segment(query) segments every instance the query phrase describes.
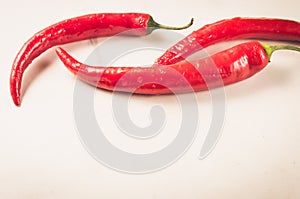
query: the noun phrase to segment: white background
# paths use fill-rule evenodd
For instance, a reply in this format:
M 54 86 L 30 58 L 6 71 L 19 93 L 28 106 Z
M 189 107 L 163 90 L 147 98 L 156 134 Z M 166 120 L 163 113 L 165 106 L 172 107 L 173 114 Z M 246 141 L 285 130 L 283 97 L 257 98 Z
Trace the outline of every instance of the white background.
M 0 42 L 0 198 L 12 199 L 89 198 L 256 198 L 300 198 L 300 192 L 300 112 L 299 108 L 300 94 L 300 57 L 299 53 L 285 51 L 276 53 L 268 67 L 254 77 L 240 83 L 226 87 L 226 116 L 221 138 L 213 152 L 204 160 L 197 159 L 211 119 L 211 100 L 208 92 L 196 93 L 200 111 L 200 131 L 192 146 L 182 158 L 171 166 L 158 172 L 144 175 L 132 175 L 116 172 L 104 166 L 91 157 L 81 143 L 76 131 L 73 116 L 73 92 L 76 78 L 66 70 L 56 57 L 53 49 L 37 59 L 29 68 L 24 78 L 22 107 L 15 107 L 9 94 L 9 76 L 12 63 L 18 51 L 26 40 L 39 30 L 60 20 L 84 14 L 100 12 L 148 12 L 159 22 L 172 25 L 183 25 L 193 16 L 196 22 L 190 29 L 180 32 L 185 35 L 207 23 L 236 16 L 257 17 L 277 17 L 300 20 L 300 2 L 296 0 L 279 1 L 263 0 L 241 1 L 233 0 L 225 1 L 217 0 L 203 1 L 199 0 L 171 1 L 154 0 L 102 1 L 55 0 L 49 1 L 38 1 L 34 0 L 22 1 L 11 0 L 1 4 L 0 12 L 1 35 Z M 155 141 L 156 145 L 145 144 L 148 148 L 142 148 L 143 144 L 116 136 L 108 135 L 120 147 L 133 152 L 150 150 L 154 151 L 168 143 L 168 139 L 176 136 L 176 129 L 180 124 L 180 111 L 173 97 L 152 97 L 133 100 L 129 111 L 134 122 L 147 125 L 149 111 L 153 103 L 162 103 L 165 107 L 169 124 L 160 139 Z M 114 120 L 106 119 L 112 117 L 109 109 L 110 93 L 97 90 L 95 96 L 95 109 L 98 120 L 105 120 L 105 130 L 116 132 Z M 82 61 L 91 52 L 94 46 L 88 41 L 65 46 L 67 50 Z M 122 64 L 137 64 L 144 60 L 150 64 L 160 53 L 147 53 L 139 59 L 124 59 Z M 223 44 L 214 46 L 211 51 L 230 46 Z M 101 107 L 109 107 L 101 113 Z M 159 35 L 159 30 L 152 34 Z

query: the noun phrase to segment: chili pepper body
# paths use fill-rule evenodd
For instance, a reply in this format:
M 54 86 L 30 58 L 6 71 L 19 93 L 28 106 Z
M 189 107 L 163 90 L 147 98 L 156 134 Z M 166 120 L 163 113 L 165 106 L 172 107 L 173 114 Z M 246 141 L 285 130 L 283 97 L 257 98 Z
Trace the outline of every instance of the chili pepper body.
M 209 57 L 192 62 L 183 61 L 168 67 L 163 66 L 149 67 L 101 67 L 89 66 L 79 62 L 69 55 L 67 52 L 60 48 L 56 50 L 57 54 L 66 67 L 84 81 L 96 87 L 112 91 L 117 91 L 151 95 L 156 94 L 183 93 L 188 92 L 205 90 L 234 83 L 248 78 L 264 68 L 269 63 L 269 58 L 264 48 L 259 42 L 254 41 L 241 44 L 215 54 Z
M 90 14 L 69 19 L 59 22 L 44 29 L 32 36 L 23 46 L 19 52 L 13 63 L 10 79 L 10 89 L 13 100 L 16 105 L 20 105 L 20 93 L 23 74 L 32 61 L 41 54 L 53 46 L 64 44 L 77 41 L 99 37 L 110 36 L 121 33 L 129 35 L 140 36 L 150 34 L 153 30 L 161 28 L 164 29 L 181 29 L 189 27 L 193 21 L 191 21 L 188 25 L 181 27 L 172 27 L 161 25 L 155 22 L 149 14 L 137 13 L 101 13 L 99 14 Z
M 160 57 L 156 61 L 156 65 L 168 65 L 176 63 L 186 58 L 190 55 L 201 49 L 218 42 L 235 39 L 241 39 L 254 38 L 259 39 L 274 40 L 293 41 L 300 42 L 300 23 L 295 21 L 282 19 L 262 18 L 244 18 L 236 17 L 238 18 L 227 19 L 223 20 L 210 24 L 204 26 L 196 31 L 193 32 L 177 43 L 169 49 Z

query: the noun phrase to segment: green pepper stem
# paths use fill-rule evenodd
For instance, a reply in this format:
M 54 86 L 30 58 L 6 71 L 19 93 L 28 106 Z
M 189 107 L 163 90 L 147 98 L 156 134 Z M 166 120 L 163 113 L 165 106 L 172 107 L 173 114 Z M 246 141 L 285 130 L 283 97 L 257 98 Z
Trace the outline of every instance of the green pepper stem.
M 266 52 L 268 56 L 269 59 L 269 61 L 273 53 L 274 52 L 278 50 L 291 50 L 295 51 L 300 52 L 300 48 L 295 46 L 287 45 L 277 45 L 273 46 L 266 44 L 262 44 L 262 45 Z
M 178 27 L 168 26 L 160 24 L 155 21 L 154 20 L 150 15 L 149 21 L 148 19 L 147 29 L 147 33 L 149 34 L 154 30 L 159 29 L 176 30 L 180 30 L 185 29 L 189 27 L 193 24 L 194 19 L 192 18 L 188 24 L 184 26 Z

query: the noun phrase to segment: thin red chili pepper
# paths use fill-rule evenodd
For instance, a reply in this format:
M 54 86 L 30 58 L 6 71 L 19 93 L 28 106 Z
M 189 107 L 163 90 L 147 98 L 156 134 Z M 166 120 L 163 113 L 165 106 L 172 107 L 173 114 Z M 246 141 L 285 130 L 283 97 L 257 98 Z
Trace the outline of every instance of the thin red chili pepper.
M 193 32 L 167 50 L 162 56 L 157 59 L 155 63 L 158 65 L 168 65 L 176 63 L 186 58 L 190 55 L 196 52 L 201 49 L 218 42 L 235 39 L 244 39 L 251 38 L 273 40 L 295 41 L 300 42 L 300 23 L 295 21 L 282 19 L 268 18 L 241 18 L 237 18 L 227 19 L 223 20 L 210 24 L 204 26 L 196 31 Z
M 154 29 L 167 29 L 178 30 L 186 28 L 192 25 L 193 19 L 191 21 L 188 25 L 181 27 L 174 27 L 166 26 L 156 23 L 149 14 L 137 13 L 102 13 L 98 14 L 90 14 L 69 19 L 59 22 L 44 29 L 33 35 L 22 47 L 14 61 L 12 68 L 10 79 L 10 89 L 13 100 L 16 105 L 20 105 L 20 93 L 23 74 L 31 62 L 42 53 L 54 46 L 77 41 L 98 37 L 109 36 L 125 32 L 125 34 L 139 36 L 150 34 Z
M 57 54 L 66 67 L 84 81 L 96 87 L 112 91 L 128 92 L 142 94 L 168 94 L 174 92 L 179 93 L 205 90 L 234 83 L 248 78 L 263 69 L 268 63 L 273 52 L 276 50 L 286 49 L 298 51 L 300 52 L 300 48 L 286 45 L 276 46 L 263 45 L 256 41 L 251 41 L 233 47 L 215 54 L 209 57 L 192 62 L 183 61 L 168 67 L 163 66 L 151 67 L 101 67 L 89 66 L 79 62 L 72 57 L 65 51 L 61 47 L 56 50 Z

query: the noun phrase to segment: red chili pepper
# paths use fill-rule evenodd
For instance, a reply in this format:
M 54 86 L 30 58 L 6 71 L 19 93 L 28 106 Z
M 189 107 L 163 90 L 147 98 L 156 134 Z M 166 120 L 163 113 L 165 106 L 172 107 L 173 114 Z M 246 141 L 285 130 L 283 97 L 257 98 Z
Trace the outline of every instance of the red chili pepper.
M 124 32 L 126 34 L 140 36 L 149 34 L 156 29 L 168 29 L 177 30 L 186 28 L 192 25 L 193 19 L 191 21 L 188 25 L 181 27 L 173 27 L 161 25 L 155 22 L 149 14 L 135 13 L 102 13 L 100 14 L 90 14 L 69 19 L 59 22 L 44 29 L 32 36 L 22 47 L 14 61 L 11 73 L 10 82 L 10 89 L 13 100 L 16 105 L 20 105 L 20 93 L 23 74 L 30 63 L 41 54 L 50 48 L 54 46 L 77 41 L 98 37 L 109 36 Z
M 174 92 L 179 93 L 205 90 L 234 83 L 248 78 L 264 68 L 268 63 L 272 53 L 276 50 L 284 49 L 295 50 L 300 52 L 300 48 L 289 46 L 276 46 L 262 45 L 256 41 L 252 41 L 241 44 L 213 55 L 209 57 L 192 62 L 183 61 L 168 67 L 163 66 L 151 67 L 101 67 L 89 66 L 79 62 L 69 55 L 67 52 L 60 48 L 56 50 L 57 54 L 66 67 L 84 81 L 96 87 L 112 91 L 128 92 L 142 94 L 166 94 Z
M 170 48 L 160 57 L 156 60 L 156 64 L 161 65 L 168 65 L 176 63 L 186 58 L 190 55 L 196 52 L 201 49 L 218 42 L 223 41 L 235 39 L 242 39 L 251 38 L 273 40 L 295 41 L 300 42 L 300 23 L 295 21 L 287 20 L 283 19 L 261 18 L 233 18 L 223 20 L 210 24 L 204 26 L 196 31 L 193 32 Z

